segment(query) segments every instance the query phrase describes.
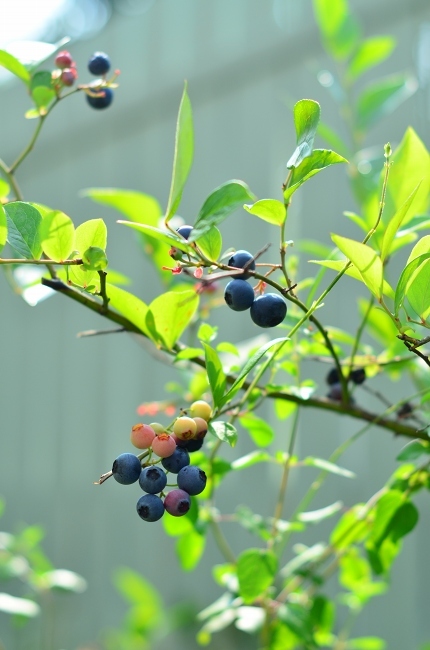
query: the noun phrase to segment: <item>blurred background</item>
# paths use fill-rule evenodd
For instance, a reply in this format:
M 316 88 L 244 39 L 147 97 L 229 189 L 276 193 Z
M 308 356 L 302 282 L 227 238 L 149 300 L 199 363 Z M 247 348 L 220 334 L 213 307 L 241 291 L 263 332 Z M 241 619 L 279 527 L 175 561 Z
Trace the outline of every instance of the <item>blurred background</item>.
M 81 84 L 91 80 L 85 65 L 93 51 L 104 50 L 121 73 L 111 108 L 94 112 L 79 93 L 60 105 L 51 115 L 33 152 L 17 174 L 25 200 L 43 203 L 68 213 L 76 224 L 99 216 L 107 222 L 109 266 L 133 279 L 132 289 L 147 303 L 162 290 L 158 275 L 142 255 L 131 230 L 115 225 L 118 214 L 79 195 L 87 187 L 118 187 L 152 194 L 165 208 L 170 185 L 176 116 L 185 79 L 193 107 L 195 131 L 195 160 L 179 211 L 185 222 L 192 224 L 206 196 L 218 185 L 234 177 L 245 181 L 259 198 L 279 197 L 295 139 L 291 108 L 302 97 L 320 101 L 323 121 L 342 134 L 346 133 L 337 107 L 333 65 L 323 51 L 310 0 L 47 0 L 43 1 L 3 0 L 0 48 L 17 39 L 55 41 L 68 34 Z M 98 488 L 92 484 L 120 452 L 130 451 L 129 428 L 140 419 L 136 412 L 139 403 L 166 398 L 165 382 L 180 380 L 180 371 L 156 360 L 129 335 L 77 338 L 77 332 L 108 327 L 104 320 L 57 294 L 33 308 L 12 292 L 4 274 L 0 272 L 1 358 L 0 421 L 1 425 L 0 494 L 7 504 L 0 529 L 13 532 L 37 523 L 46 531 L 43 547 L 54 566 L 74 570 L 88 582 L 84 594 L 65 595 L 45 604 L 50 629 L 11 627 L 8 615 L 0 613 L 0 636 L 8 650 L 94 648 L 107 628 L 119 626 L 128 609 L 112 583 L 115 569 L 127 565 L 157 586 L 167 607 L 176 607 L 178 625 L 221 594 L 211 575 L 212 564 L 224 561 L 210 540 L 201 565 L 191 574 L 179 570 L 173 539 L 166 536 L 161 525 L 145 525 L 134 512 L 139 487 L 124 488 L 110 481 Z M 366 146 L 398 145 L 408 124 L 430 146 L 430 6 L 428 0 L 349 0 L 367 35 L 391 34 L 398 42 L 393 56 L 362 80 L 400 71 L 411 72 L 418 80 L 417 92 L 370 132 Z M 427 556 L 430 519 L 424 506 L 417 530 L 405 540 L 405 550 L 394 566 L 391 593 L 374 600 L 357 621 L 356 634 L 383 636 L 389 649 L 414 649 L 430 639 L 427 608 L 430 571 Z M 330 232 L 356 237 L 357 229 L 341 212 L 357 209 L 343 165 L 320 174 L 295 196 L 286 238 L 312 238 L 330 245 Z M 342 498 L 346 505 L 368 499 L 396 467 L 394 457 L 404 443 L 375 428 L 344 457 L 341 464 L 358 473 L 357 480 L 330 479 L 315 508 Z M 23 85 L 3 74 L 0 87 L 0 157 L 10 164 L 27 143 L 36 125 L 23 117 L 30 105 Z M 278 476 L 264 465 L 228 478 L 219 495 L 219 508 L 231 513 L 237 503 L 246 503 L 262 514 L 273 509 Z M 359 427 L 352 420 L 309 412 L 301 420 L 298 453 L 325 457 Z M 221 227 L 225 245 L 255 251 L 275 237 L 272 227 L 241 212 Z M 347 329 L 357 324 L 356 285 L 348 278 L 323 310 L 326 322 Z M 219 326 L 219 341 L 252 338 L 261 333 L 245 315 L 217 310 L 212 321 Z M 198 648 L 193 625 L 153 642 L 153 648 Z M 253 648 L 254 639 L 230 629 L 214 639 L 210 648 Z M 293 476 L 286 518 L 310 480 L 310 474 Z M 408 392 L 405 380 L 384 387 L 392 403 Z M 235 551 L 253 539 L 247 533 L 231 528 L 232 544 Z M 324 395 L 324 367 L 309 370 Z M 273 448 L 285 449 L 286 421 Z M 306 538 L 306 544 L 318 540 L 327 531 L 322 528 Z M 229 459 L 251 448 L 243 439 Z M 374 406 L 365 392 L 356 395 L 366 407 Z

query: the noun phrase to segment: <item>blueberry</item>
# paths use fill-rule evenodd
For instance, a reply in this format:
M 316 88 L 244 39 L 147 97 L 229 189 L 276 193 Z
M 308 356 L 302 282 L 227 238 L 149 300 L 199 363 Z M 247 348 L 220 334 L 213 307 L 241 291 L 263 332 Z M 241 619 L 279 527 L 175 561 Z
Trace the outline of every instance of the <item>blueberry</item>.
M 176 232 L 185 239 L 187 240 L 188 239 L 190 234 L 193 229 L 193 227 L 189 225 L 184 225 L 177 228 Z
M 200 450 L 203 444 L 203 439 L 191 439 L 193 440 L 186 441 L 186 445 L 183 445 L 188 452 L 192 453 L 192 452 Z
M 113 97 L 113 93 L 112 88 L 104 87 L 99 89 L 93 88 L 93 92 L 102 93 L 104 94 L 100 96 L 94 96 L 87 94 L 86 95 L 87 102 L 95 109 L 102 109 L 108 107 L 112 103 Z
M 350 376 L 350 378 L 354 384 L 358 385 L 363 384 L 366 378 L 365 368 L 359 368 L 351 371 Z
M 165 510 L 163 502 L 161 498 L 153 494 L 144 494 L 138 501 L 136 507 L 138 515 L 144 520 L 150 522 L 156 521 L 160 519 L 163 515 Z
M 162 464 L 165 469 L 172 473 L 176 474 L 184 467 L 190 464 L 189 452 L 185 448 L 181 447 L 177 447 L 173 454 L 171 456 L 162 459 Z
M 246 268 L 252 271 L 255 270 L 255 262 L 251 253 L 245 250 L 239 250 L 229 258 L 228 262 L 228 266 L 239 268 L 243 268 L 249 262 Z M 242 279 L 246 279 L 250 277 L 250 274 L 245 271 L 241 276 L 237 276 Z
M 112 474 L 116 481 L 125 485 L 131 484 L 137 481 L 140 475 L 142 469 L 140 460 L 133 454 L 129 453 L 123 453 L 114 460 L 112 468 Z
M 269 293 L 260 296 L 255 299 L 251 306 L 250 312 L 251 318 L 256 325 L 265 328 L 273 327 L 281 323 L 285 318 L 287 311 L 287 306 L 285 301 L 280 295 Z
M 103 52 L 95 52 L 90 59 L 88 63 L 88 68 L 90 73 L 97 76 L 105 75 L 109 71 L 111 64 L 108 55 Z
M 166 485 L 167 481 L 166 473 L 159 467 L 155 466 L 149 466 L 143 469 L 139 477 L 139 484 L 142 489 L 146 492 L 151 494 L 155 494 L 161 492 Z
M 178 487 L 191 495 L 198 495 L 205 490 L 207 478 L 205 472 L 198 467 L 189 465 L 181 469 L 177 477 Z
M 326 377 L 326 383 L 331 386 L 331 385 L 339 383 L 339 374 L 336 366 L 329 371 Z
M 330 385 L 330 390 L 328 394 L 327 393 L 327 398 L 332 400 L 335 401 L 342 401 L 342 387 L 340 383 L 336 382 L 335 382 Z
M 174 516 L 182 516 L 187 513 L 191 506 L 191 501 L 189 493 L 181 489 L 172 489 L 166 496 L 164 502 L 164 507 L 166 511 L 170 514 Z
M 233 279 L 225 287 L 224 299 L 228 306 L 235 311 L 243 311 L 249 309 L 253 303 L 255 298 L 254 291 L 250 284 L 241 279 Z

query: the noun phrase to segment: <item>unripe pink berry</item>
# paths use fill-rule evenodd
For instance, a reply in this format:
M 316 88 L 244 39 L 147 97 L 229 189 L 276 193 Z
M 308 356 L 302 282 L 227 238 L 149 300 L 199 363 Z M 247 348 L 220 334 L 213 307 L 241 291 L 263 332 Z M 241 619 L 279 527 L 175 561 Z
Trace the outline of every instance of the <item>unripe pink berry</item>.
M 162 458 L 166 458 L 172 455 L 176 448 L 176 444 L 173 438 L 169 434 L 165 433 L 161 433 L 153 439 L 152 444 L 152 448 L 155 454 Z
M 164 500 L 164 506 L 166 511 L 173 516 L 179 517 L 185 515 L 191 507 L 191 502 L 190 495 L 186 491 L 179 489 L 172 489 L 166 496 Z
M 131 430 L 131 442 L 136 448 L 141 449 L 146 449 L 150 447 L 156 435 L 154 429 L 148 425 L 140 423 L 133 426 Z
M 63 70 L 62 71 L 61 76 L 61 80 L 64 85 L 67 86 L 71 86 L 75 83 L 74 82 L 77 77 L 77 72 L 75 68 L 67 68 Z
M 194 437 L 196 439 L 200 439 L 204 438 L 208 430 L 208 426 L 207 421 L 200 417 L 197 417 L 193 418 L 196 423 L 197 429 L 196 433 Z
M 188 440 L 194 438 L 197 431 L 197 426 L 195 422 L 192 418 L 186 416 L 182 416 L 177 418 L 173 425 L 173 431 L 175 435 L 183 440 Z
M 71 55 L 69 52 L 64 50 L 65 51 L 60 51 L 57 55 L 55 59 L 55 64 L 57 67 L 62 69 L 71 67 L 73 64 L 73 60 Z
M 202 418 L 207 421 L 210 419 L 212 412 L 211 406 L 207 402 L 203 400 L 198 400 L 193 402 L 189 408 L 189 412 L 192 417 L 198 417 Z

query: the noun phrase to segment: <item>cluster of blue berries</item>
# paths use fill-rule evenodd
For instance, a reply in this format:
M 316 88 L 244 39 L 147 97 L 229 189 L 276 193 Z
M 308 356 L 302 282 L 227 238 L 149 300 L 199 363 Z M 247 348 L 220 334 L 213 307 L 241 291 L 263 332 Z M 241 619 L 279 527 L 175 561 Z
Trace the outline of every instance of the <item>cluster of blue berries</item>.
M 192 403 L 188 412 L 194 417 L 180 415 L 169 428 L 158 423 L 133 425 L 131 432 L 131 441 L 134 446 L 145 451 L 138 455 L 131 453 L 124 453 L 118 456 L 113 463 L 111 471 L 101 476 L 98 485 L 111 476 L 121 484 L 128 485 L 138 482 L 145 494 L 139 498 L 136 507 L 138 515 L 145 521 L 151 522 L 159 520 L 166 511 L 176 517 L 185 515 L 191 507 L 191 497 L 202 493 L 206 486 L 207 478 L 205 472 L 195 465 L 190 465 L 190 452 L 195 451 L 201 447 L 208 428 L 207 423 L 211 416 L 211 406 L 201 399 Z M 176 483 L 168 484 L 168 474 L 176 475 Z M 165 492 L 165 487 L 172 487 L 171 491 Z M 153 459 L 154 453 L 159 459 Z
M 245 311 L 249 309 L 251 318 L 256 325 L 263 328 L 269 328 L 280 324 L 285 318 L 287 311 L 286 301 L 279 294 L 267 293 L 256 297 L 254 290 L 247 280 L 250 276 L 248 271 L 255 271 L 255 261 L 253 255 L 245 250 L 238 250 L 228 259 L 228 266 L 239 269 L 244 269 L 243 273 L 229 282 L 225 287 L 224 298 L 227 305 L 234 311 Z M 184 225 L 177 229 L 177 233 L 187 240 L 191 234 L 192 226 Z M 182 253 L 179 248 L 172 248 L 170 254 L 175 259 L 180 259 Z
M 86 94 L 87 101 L 92 108 L 101 109 L 108 107 L 113 101 L 113 88 L 103 85 L 100 79 L 89 86 L 89 90 Z M 90 73 L 96 76 L 104 78 L 109 71 L 111 66 L 110 58 L 105 52 L 95 52 L 88 61 L 88 69 Z
M 334 367 L 326 374 L 326 382 L 330 388 L 329 392 L 326 396 L 333 401 L 342 401 L 342 388 L 338 371 L 336 367 Z M 366 379 L 366 373 L 364 368 L 356 368 L 351 371 L 347 379 L 356 385 L 362 385 Z

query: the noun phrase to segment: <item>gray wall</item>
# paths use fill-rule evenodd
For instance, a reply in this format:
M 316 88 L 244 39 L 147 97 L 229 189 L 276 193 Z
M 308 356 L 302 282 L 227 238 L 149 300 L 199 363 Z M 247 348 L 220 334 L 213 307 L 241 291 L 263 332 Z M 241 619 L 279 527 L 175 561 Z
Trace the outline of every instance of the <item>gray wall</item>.
M 217 185 L 233 177 L 245 180 L 259 197 L 278 196 L 287 161 L 295 142 L 289 106 L 304 96 L 321 101 L 323 119 L 333 126 L 339 123 L 334 102 L 315 80 L 315 71 L 328 64 L 316 34 L 309 0 L 297 2 L 159 0 L 145 13 L 133 19 L 117 15 L 95 40 L 71 46 L 84 82 L 87 57 L 96 49 L 105 50 L 122 73 L 113 105 L 107 112 L 92 111 L 79 94 L 56 109 L 43 132 L 34 155 L 24 163 L 18 177 L 26 199 L 64 210 L 78 223 L 92 217 L 103 217 L 109 225 L 108 253 L 111 266 L 134 278 L 133 289 L 147 302 L 161 290 L 154 272 L 140 256 L 130 231 L 115 225 L 117 214 L 78 196 L 79 190 L 89 186 L 134 188 L 156 196 L 164 207 L 168 196 L 176 115 L 184 79 L 188 80 L 195 121 L 196 145 L 194 165 L 179 212 L 191 224 L 206 195 Z M 60 602 L 56 612 L 55 647 L 74 648 L 96 637 L 101 629 L 118 623 L 125 609 L 111 585 L 112 569 L 123 564 L 132 567 L 159 586 L 168 604 L 190 597 L 204 607 L 220 594 L 211 577 L 211 563 L 223 561 L 211 542 L 205 561 L 195 574 L 180 574 L 172 540 L 165 537 L 160 526 L 143 525 L 134 512 L 138 489 L 109 483 L 98 489 L 91 484 L 119 453 L 129 448 L 128 437 L 139 402 L 163 398 L 165 381 L 178 378 L 177 371 L 157 363 L 126 334 L 78 339 L 77 331 L 107 327 L 103 320 L 58 295 L 33 309 L 13 295 L 0 274 L 2 388 L 0 394 L 2 449 L 0 457 L 0 490 L 8 506 L 1 528 L 14 529 L 22 523 L 41 523 L 47 531 L 45 547 L 55 565 L 76 570 L 90 581 L 87 594 Z M 392 593 L 373 602 L 357 624 L 357 634 L 386 636 L 389 649 L 415 648 L 430 636 L 427 620 L 428 581 L 427 544 L 430 523 L 423 498 L 423 515 L 417 532 L 406 540 L 404 555 L 394 568 Z M 288 239 L 311 236 L 328 243 L 331 231 L 354 236 L 354 227 L 342 217 L 342 210 L 356 208 L 340 165 L 313 180 L 293 204 Z M 342 462 L 361 477 L 354 482 L 331 479 L 318 505 L 324 505 L 341 497 L 347 505 L 369 498 L 395 467 L 393 459 L 403 443 L 375 428 Z M 415 68 L 420 22 L 430 20 L 429 2 L 357 1 L 351 5 L 363 15 L 369 34 L 392 33 L 400 40 L 394 60 L 378 68 L 378 73 Z M 220 494 L 220 506 L 231 512 L 237 502 L 245 502 L 264 514 L 273 507 L 278 477 L 264 468 L 228 479 Z M 336 445 L 357 430 L 356 422 L 306 412 L 300 422 L 299 453 L 328 456 Z M 1 89 L 1 158 L 11 162 L 35 126 L 21 118 L 29 103 L 22 88 L 12 84 Z M 368 144 L 397 143 L 410 122 L 429 145 L 428 86 L 374 131 Z M 270 227 L 241 213 L 222 228 L 226 245 L 254 250 L 274 236 Z M 328 323 L 347 328 L 356 323 L 356 286 L 348 279 L 323 311 Z M 255 336 L 258 332 L 246 316 L 221 311 L 215 316 L 221 340 Z M 311 470 L 292 481 L 291 499 L 297 501 L 311 477 Z M 225 636 L 222 647 L 250 647 L 248 638 Z M 405 393 L 403 385 L 381 386 L 393 401 Z M 252 491 L 257 476 L 273 490 L 255 495 Z M 286 448 L 285 434 L 280 430 L 275 448 Z M 250 538 L 235 531 L 234 548 Z M 322 379 L 322 369 L 309 367 L 309 376 Z M 179 648 L 180 641 L 175 641 L 158 646 Z M 6 636 L 6 620 L 0 617 L 2 636 Z M 197 646 L 192 637 L 183 642 L 188 648 Z M 243 439 L 235 454 L 250 447 Z M 364 392 L 359 397 L 365 404 L 369 398 Z M 308 538 L 320 539 L 320 530 Z

